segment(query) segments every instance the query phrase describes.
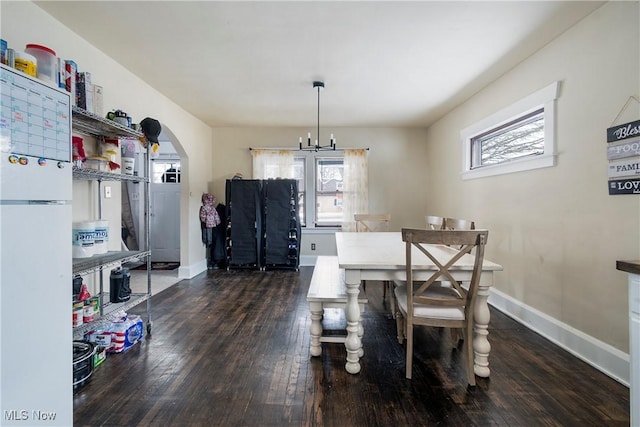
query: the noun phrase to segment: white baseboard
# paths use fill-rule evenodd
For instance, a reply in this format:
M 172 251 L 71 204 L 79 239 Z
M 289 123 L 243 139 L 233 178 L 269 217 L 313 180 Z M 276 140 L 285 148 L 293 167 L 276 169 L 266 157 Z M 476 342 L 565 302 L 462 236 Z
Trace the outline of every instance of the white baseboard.
M 204 259 L 196 263 L 188 266 L 181 265 L 178 270 L 178 277 L 182 279 L 189 279 L 194 277 L 198 274 L 202 273 L 202 272 L 207 270 L 207 261 L 208 260 Z
M 299 265 L 302 266 L 314 266 L 316 261 L 317 256 L 305 255 L 301 255 Z
M 532 330 L 538 333 L 585 362 L 624 385 L 629 386 L 630 372 L 630 355 L 623 352 L 558 320 L 523 303 L 496 289 L 491 289 L 488 301 L 490 305 Z

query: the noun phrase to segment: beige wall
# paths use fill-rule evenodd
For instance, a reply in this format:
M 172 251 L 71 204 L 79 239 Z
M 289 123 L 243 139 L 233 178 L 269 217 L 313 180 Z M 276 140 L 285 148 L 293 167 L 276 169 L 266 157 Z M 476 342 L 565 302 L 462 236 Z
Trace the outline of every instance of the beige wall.
M 335 135 L 339 148 L 362 148 L 369 147 L 369 187 L 370 213 L 378 213 L 389 212 L 392 216 L 391 229 L 399 230 L 401 226 L 423 227 L 426 198 L 424 184 L 426 177 L 424 162 L 426 155 L 426 131 L 421 129 L 373 128 L 331 128 L 330 132 Z M 224 201 L 225 181 L 239 171 L 246 178 L 252 178 L 251 157 L 249 147 L 258 148 L 274 147 L 283 148 L 295 148 L 298 144 L 298 138 L 308 132 L 309 128 L 214 128 L 213 184 L 211 189 L 220 201 Z M 326 248 L 327 242 L 333 242 L 319 237 L 315 241 L 311 235 L 303 233 L 303 254 L 311 255 L 331 253 L 335 248 Z M 308 243 L 313 241 L 318 243 L 317 253 L 308 252 Z
M 559 321 L 628 353 L 628 316 L 626 275 L 614 269 L 616 259 L 640 259 L 640 195 L 609 196 L 607 190 L 606 132 L 630 96 L 640 96 L 638 2 L 613 2 L 607 4 L 437 122 L 428 130 L 428 186 L 427 207 L 430 212 L 474 219 L 481 227 L 490 229 L 487 257 L 504 265 L 504 272 L 497 274 L 495 288 Z M 557 80 L 561 82 L 561 93 L 557 103 L 557 166 L 543 169 L 466 181 L 460 179 L 462 151 L 460 130 Z M 640 119 L 640 108 L 635 104 L 620 120 L 630 121 Z
M 172 141 L 177 150 L 183 155 L 182 163 L 183 167 L 181 211 L 181 265 L 192 266 L 203 261 L 205 254 L 201 242 L 198 212 L 201 202 L 201 194 L 206 191 L 212 175 L 211 163 L 212 153 L 210 128 L 149 86 L 140 78 L 127 71 L 126 64 L 120 65 L 54 19 L 31 2 L 1 2 L 1 36 L 15 49 L 23 48 L 28 43 L 39 43 L 54 49 L 59 57 L 75 60 L 80 71 L 90 71 L 94 83 L 102 85 L 104 89 L 104 110 L 121 109 L 130 114 L 136 123 L 148 116 L 155 118 L 175 136 L 178 142 Z M 74 183 L 74 190 L 78 190 L 74 203 L 74 219 L 85 219 L 94 214 L 95 207 L 87 206 L 86 200 L 91 201 L 93 196 L 86 183 Z M 113 203 L 105 203 L 105 212 L 112 225 L 120 222 L 119 185 L 114 183 Z M 111 236 L 119 237 L 119 227 L 111 226 Z M 115 249 L 118 244 L 115 238 Z

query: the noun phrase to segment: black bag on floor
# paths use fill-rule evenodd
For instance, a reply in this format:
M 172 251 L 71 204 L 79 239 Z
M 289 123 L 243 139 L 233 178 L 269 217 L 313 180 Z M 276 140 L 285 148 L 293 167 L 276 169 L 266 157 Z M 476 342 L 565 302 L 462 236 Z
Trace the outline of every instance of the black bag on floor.
M 127 301 L 130 299 L 131 292 L 130 285 L 130 273 L 128 268 L 117 267 L 119 268 L 111 270 L 110 279 L 110 302 L 115 303 L 119 303 Z

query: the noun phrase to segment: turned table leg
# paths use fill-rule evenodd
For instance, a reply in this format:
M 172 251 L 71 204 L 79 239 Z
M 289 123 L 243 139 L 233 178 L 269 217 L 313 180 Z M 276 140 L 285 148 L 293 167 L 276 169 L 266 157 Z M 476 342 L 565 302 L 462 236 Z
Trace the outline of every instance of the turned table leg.
M 487 302 L 489 294 L 489 290 L 492 284 L 493 278 L 492 272 L 483 272 L 481 277 L 476 301 L 474 309 L 474 336 L 473 340 L 474 356 L 474 371 L 477 376 L 482 377 L 489 377 L 490 373 L 489 364 L 489 355 L 491 347 L 487 337 L 489 333 L 488 328 L 490 317 L 490 312 Z
M 350 270 L 346 270 L 345 275 L 347 298 L 347 305 L 345 309 L 347 324 L 347 337 L 345 343 L 347 354 L 347 359 L 345 367 L 348 373 L 355 374 L 360 372 L 361 368 L 359 359 L 363 353 L 361 337 L 364 331 L 361 321 L 360 307 L 358 301 L 360 282 L 359 271 Z

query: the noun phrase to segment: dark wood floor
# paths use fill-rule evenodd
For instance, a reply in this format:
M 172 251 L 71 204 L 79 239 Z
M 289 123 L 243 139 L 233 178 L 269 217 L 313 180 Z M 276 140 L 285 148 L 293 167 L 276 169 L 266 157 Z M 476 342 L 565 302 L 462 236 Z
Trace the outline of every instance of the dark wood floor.
M 74 425 L 81 426 L 470 426 L 629 426 L 629 389 L 625 387 L 493 309 L 489 335 L 491 378 L 477 378 L 477 387 L 468 389 L 461 350 L 451 348 L 447 335 L 437 329 L 421 328 L 416 330 L 413 380 L 404 379 L 405 354 L 395 337 L 395 322 L 388 317 L 388 305 L 382 298 L 381 287 L 369 283 L 366 290 L 370 301 L 365 314 L 365 353 L 360 374 L 350 375 L 344 370 L 345 352 L 341 344 L 323 344 L 323 356 L 314 358 L 309 355 L 309 314 L 305 297 L 312 270 L 305 266 L 298 271 L 208 271 L 192 279 L 180 282 L 152 298 L 153 335 L 121 355 L 111 355 L 94 373 L 93 380 L 74 395 Z M 345 319 L 335 310 L 324 317 L 328 327 Z

